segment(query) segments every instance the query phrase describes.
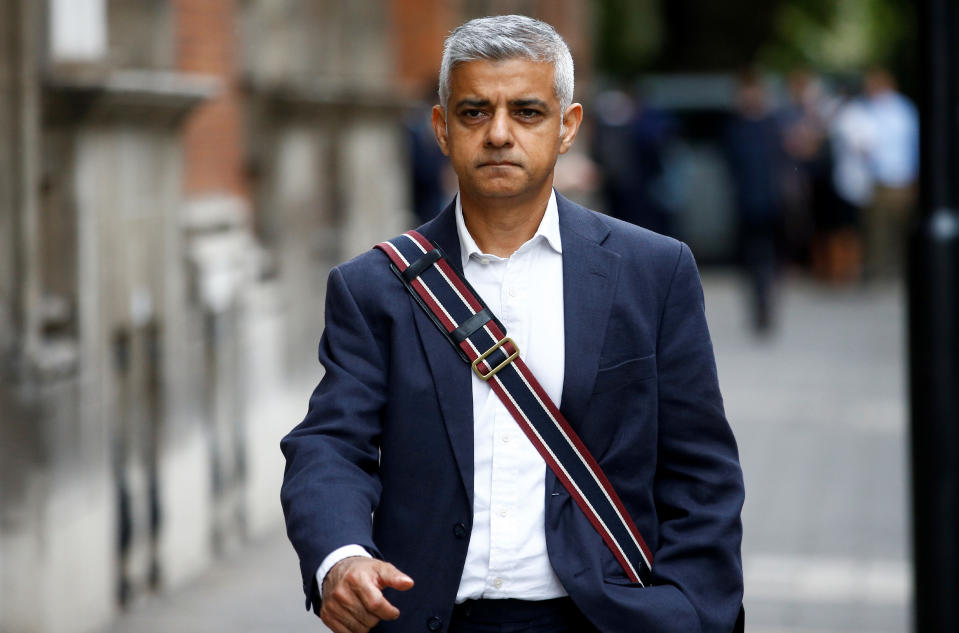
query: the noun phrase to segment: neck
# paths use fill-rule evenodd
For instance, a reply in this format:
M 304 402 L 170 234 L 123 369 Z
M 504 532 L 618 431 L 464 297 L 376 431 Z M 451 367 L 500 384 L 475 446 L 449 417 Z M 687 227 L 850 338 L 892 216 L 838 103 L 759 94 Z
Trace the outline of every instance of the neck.
M 552 189 L 548 188 L 544 195 L 538 196 L 534 199 L 518 203 L 506 202 L 502 199 L 476 199 L 460 193 L 460 197 L 464 219 L 467 229 L 481 251 L 500 257 L 509 257 L 523 244 L 533 237 L 543 219 Z

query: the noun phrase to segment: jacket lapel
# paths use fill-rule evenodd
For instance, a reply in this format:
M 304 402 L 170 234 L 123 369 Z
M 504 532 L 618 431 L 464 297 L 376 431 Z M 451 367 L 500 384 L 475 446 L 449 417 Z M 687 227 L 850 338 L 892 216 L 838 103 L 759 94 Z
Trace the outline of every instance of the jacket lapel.
M 421 307 L 411 300 L 410 305 L 437 392 L 438 400 L 455 460 L 471 506 L 473 502 L 473 414 L 471 377 L 470 368 L 453 349 Z M 440 247 L 451 267 L 462 277 L 461 251 L 455 223 L 454 205 L 452 203 L 435 218 L 417 230 Z
M 620 264 L 620 256 L 600 246 L 609 234 L 608 227 L 593 213 L 557 194 L 557 201 L 563 250 L 563 279 L 565 342 L 564 384 L 560 406 L 562 413 L 580 434 L 595 380 Z M 452 349 L 420 307 L 411 300 L 410 305 L 433 378 L 447 433 L 463 484 L 472 505 L 473 499 L 473 424 L 471 376 L 469 367 Z M 448 262 L 459 275 L 463 276 L 459 238 L 456 230 L 454 206 L 451 202 L 443 212 L 418 230 L 442 249 Z M 547 478 L 560 485 L 551 472 Z
M 619 273 L 620 256 L 601 245 L 610 232 L 603 222 L 591 212 L 557 194 L 557 198 L 563 250 L 563 284 L 565 340 L 564 384 L 560 409 L 573 427 L 581 434 L 596 376 L 610 310 Z

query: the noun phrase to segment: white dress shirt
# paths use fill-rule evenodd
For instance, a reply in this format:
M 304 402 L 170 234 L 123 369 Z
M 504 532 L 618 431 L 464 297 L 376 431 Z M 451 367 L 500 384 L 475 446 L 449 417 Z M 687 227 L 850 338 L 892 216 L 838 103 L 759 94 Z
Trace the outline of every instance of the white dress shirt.
M 898 188 L 910 186 L 917 178 L 919 157 L 919 123 L 916 108 L 907 98 L 896 92 L 888 91 L 867 99 L 867 107 L 873 119 L 876 129 L 881 131 L 876 137 L 871 152 L 873 170 L 877 182 L 881 185 Z
M 474 432 L 474 480 L 473 525 L 464 569 L 456 599 L 511 598 L 542 600 L 567 595 L 549 563 L 545 538 L 545 474 L 547 466 L 490 386 L 473 374 L 472 381 Z M 465 277 L 505 327 L 507 334 L 517 343 L 521 355 L 552 400 L 559 404 L 564 378 L 564 352 L 562 250 L 555 194 L 551 194 L 543 220 L 534 236 L 507 259 L 482 253 L 466 228 L 458 197 L 456 207 L 456 218 Z
M 549 562 L 545 538 L 545 474 L 548 467 L 487 383 L 472 375 L 472 393 L 474 428 L 474 493 L 472 530 L 456 601 L 483 598 L 510 598 L 544 600 L 567 595 Z M 520 353 L 551 399 L 559 405 L 564 380 L 564 342 L 562 250 L 555 193 L 551 193 L 543 219 L 535 235 L 508 258 L 482 253 L 465 226 L 460 200 L 457 195 L 455 211 L 464 275 L 501 322 L 520 349 Z M 348 556 L 369 556 L 365 549 L 355 544 L 337 549 L 325 558 L 316 573 L 319 588 L 329 568 Z

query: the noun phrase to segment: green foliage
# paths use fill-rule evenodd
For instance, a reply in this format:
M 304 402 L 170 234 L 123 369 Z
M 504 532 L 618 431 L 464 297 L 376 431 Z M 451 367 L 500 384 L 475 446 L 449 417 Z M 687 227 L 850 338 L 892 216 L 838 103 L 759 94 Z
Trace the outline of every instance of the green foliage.
M 604 73 L 612 76 L 627 77 L 648 66 L 660 52 L 663 45 L 663 23 L 660 0 L 596 0 L 594 4 L 594 39 L 596 46 L 597 64 Z
M 719 70 L 718 65 L 728 66 L 727 70 L 757 62 L 773 70 L 785 71 L 798 66 L 807 66 L 829 72 L 850 72 L 875 63 L 902 70 L 908 66 L 909 48 L 914 43 L 916 19 L 909 0 L 728 0 L 720 4 L 694 0 L 593 0 L 594 38 L 598 70 L 603 74 L 624 77 L 651 70 Z
M 895 60 L 907 43 L 914 27 L 914 16 L 908 4 L 901 0 L 839 0 L 827 3 L 820 0 L 787 0 L 781 4 L 776 22 L 776 29 L 762 51 L 760 59 L 765 65 L 777 70 L 785 70 L 799 65 L 810 66 L 821 70 L 836 72 L 853 71 L 874 64 L 895 65 Z

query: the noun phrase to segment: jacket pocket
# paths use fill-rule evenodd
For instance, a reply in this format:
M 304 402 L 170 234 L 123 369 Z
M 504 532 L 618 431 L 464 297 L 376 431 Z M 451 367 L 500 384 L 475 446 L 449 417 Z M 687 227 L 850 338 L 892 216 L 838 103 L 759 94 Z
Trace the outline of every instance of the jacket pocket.
M 615 390 L 632 383 L 655 377 L 657 373 L 656 366 L 656 356 L 653 354 L 648 356 L 626 360 L 608 367 L 602 368 L 598 371 L 593 393 L 597 394 Z
M 620 576 L 604 577 L 603 581 L 607 584 L 617 585 L 627 587 L 644 588 L 643 584 L 631 581 L 624 573 Z

